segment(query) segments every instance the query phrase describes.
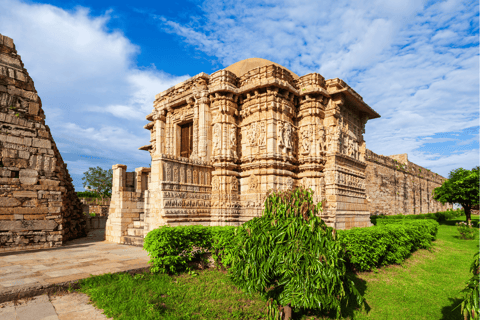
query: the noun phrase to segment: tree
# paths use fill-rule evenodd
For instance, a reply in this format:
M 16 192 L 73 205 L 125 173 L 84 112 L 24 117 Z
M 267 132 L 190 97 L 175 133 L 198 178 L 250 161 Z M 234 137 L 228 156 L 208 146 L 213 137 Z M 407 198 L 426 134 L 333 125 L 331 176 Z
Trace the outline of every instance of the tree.
M 444 182 L 441 187 L 435 188 L 432 192 L 433 198 L 443 204 L 447 203 L 460 203 L 465 211 L 467 222 L 470 226 L 471 220 L 471 208 L 479 203 L 480 192 L 479 189 L 479 165 L 471 170 L 460 168 L 453 170 L 449 173 L 449 179 Z
M 289 319 L 292 313 L 292 307 L 331 310 L 340 313 L 342 300 L 348 302 L 350 297 L 355 299 L 357 304 L 361 304 L 365 301 L 356 288 L 354 283 L 346 274 L 345 252 L 333 229 L 325 224 L 318 215 L 322 203 L 314 205 L 311 192 L 302 188 L 298 188 L 277 193 L 269 191 L 262 216 L 246 222 L 235 230 L 235 252 L 229 274 L 234 283 L 249 293 L 257 292 L 268 300 L 268 319 L 283 317 Z
M 110 196 L 112 187 L 113 169 L 105 170 L 98 166 L 96 168 L 90 167 L 88 171 L 84 172 L 84 177 L 82 178 L 83 182 L 83 187 L 88 189 L 94 192 L 100 196 L 102 200 L 106 196 Z

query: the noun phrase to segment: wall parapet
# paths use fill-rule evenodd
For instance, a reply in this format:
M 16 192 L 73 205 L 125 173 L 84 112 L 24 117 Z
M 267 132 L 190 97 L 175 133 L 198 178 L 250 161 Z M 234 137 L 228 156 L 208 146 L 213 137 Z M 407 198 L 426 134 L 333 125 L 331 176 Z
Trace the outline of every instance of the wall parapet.
M 398 155 L 387 156 L 379 155 L 368 149 L 366 150 L 365 160 L 389 167 L 389 168 L 406 173 L 407 174 L 421 178 L 435 183 L 441 184 L 448 179 L 433 172 L 428 169 L 411 162 L 407 160 L 406 163 L 395 159 L 396 156 L 402 156 Z

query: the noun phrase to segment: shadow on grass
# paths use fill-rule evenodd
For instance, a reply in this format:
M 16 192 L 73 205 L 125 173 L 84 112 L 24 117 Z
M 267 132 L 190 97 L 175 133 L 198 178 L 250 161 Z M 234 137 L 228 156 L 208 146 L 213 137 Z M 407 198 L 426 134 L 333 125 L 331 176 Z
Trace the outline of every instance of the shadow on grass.
M 461 309 L 460 307 L 456 308 L 461 304 L 462 300 L 463 299 L 457 298 L 449 298 L 450 303 L 449 305 L 442 308 L 442 316 L 441 320 L 463 320 L 464 318 L 461 313 Z
M 313 317 L 323 319 L 338 319 L 336 316 L 335 311 L 331 310 L 307 309 L 294 309 L 292 313 L 292 319 L 301 319 L 304 317 L 310 318 Z M 351 319 L 355 319 L 355 311 L 360 310 L 365 310 L 367 314 L 370 312 L 371 308 L 366 300 L 364 305 L 359 305 L 354 298 L 351 298 L 347 301 L 343 301 L 341 308 L 341 317 Z M 365 280 L 358 278 L 356 274 L 352 272 L 348 272 L 347 277 L 354 282 L 357 289 L 363 297 L 365 293 L 367 287 L 367 283 Z

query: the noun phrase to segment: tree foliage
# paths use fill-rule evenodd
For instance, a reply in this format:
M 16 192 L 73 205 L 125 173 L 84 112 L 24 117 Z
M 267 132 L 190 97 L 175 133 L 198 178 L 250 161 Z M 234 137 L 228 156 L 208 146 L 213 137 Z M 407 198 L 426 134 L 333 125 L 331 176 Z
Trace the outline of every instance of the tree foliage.
M 471 208 L 479 203 L 480 192 L 479 189 L 479 165 L 471 170 L 460 168 L 453 170 L 449 173 L 449 179 L 444 182 L 441 187 L 435 188 L 432 192 L 433 198 L 443 204 L 447 203 L 460 203 L 465 211 L 468 224 L 470 224 L 471 218 Z
M 103 199 L 104 197 L 108 197 L 111 195 L 112 185 L 113 171 L 112 169 L 106 170 L 102 169 L 101 167 L 97 166 L 96 168 L 90 167 L 88 171 L 84 172 L 84 177 L 82 178 L 83 182 L 83 187 L 88 189 L 97 194 Z
M 345 253 L 332 228 L 327 226 L 318 215 L 321 210 L 321 203 L 314 205 L 312 199 L 312 193 L 302 188 L 277 193 L 268 192 L 262 217 L 252 219 L 236 229 L 237 246 L 231 269 L 229 271 L 232 281 L 249 293 L 258 292 L 268 300 L 269 308 L 268 315 L 270 319 L 281 317 L 280 310 L 285 312 L 285 319 L 291 314 L 291 307 L 314 309 L 334 310 L 339 315 L 342 301 L 348 301 L 351 295 L 359 305 L 364 301 L 354 284 L 346 275 Z

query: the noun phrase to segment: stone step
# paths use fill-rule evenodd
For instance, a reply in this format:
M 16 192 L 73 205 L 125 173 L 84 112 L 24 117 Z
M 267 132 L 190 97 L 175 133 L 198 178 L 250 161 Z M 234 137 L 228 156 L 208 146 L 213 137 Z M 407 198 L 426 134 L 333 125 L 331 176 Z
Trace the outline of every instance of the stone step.
M 121 238 L 121 242 L 126 245 L 140 246 L 143 247 L 144 238 L 139 236 L 124 236 Z
M 130 236 L 141 236 L 143 239 L 144 229 L 142 228 L 131 228 L 127 229 L 127 235 Z
M 136 228 L 143 228 L 144 226 L 144 221 L 134 221 L 133 225 L 135 229 Z

